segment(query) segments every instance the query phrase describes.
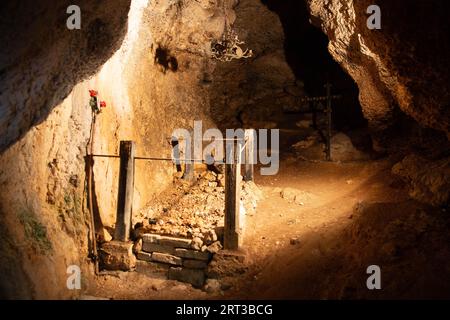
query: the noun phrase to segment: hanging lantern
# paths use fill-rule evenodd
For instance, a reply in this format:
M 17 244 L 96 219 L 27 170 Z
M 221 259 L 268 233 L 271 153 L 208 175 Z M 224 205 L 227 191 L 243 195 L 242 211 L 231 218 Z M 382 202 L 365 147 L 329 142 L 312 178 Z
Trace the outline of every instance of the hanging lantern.
M 236 59 L 249 58 L 253 56 L 253 52 L 249 49 L 243 50 L 239 45 L 246 43 L 239 40 L 238 35 L 230 27 L 224 34 L 223 38 L 220 40 L 212 41 L 211 46 L 212 57 L 218 60 L 227 62 Z
M 225 20 L 225 29 L 223 33 L 222 39 L 212 41 L 211 46 L 211 57 L 220 61 L 228 62 L 234 59 L 238 59 L 249 58 L 253 56 L 253 51 L 248 48 L 244 50 L 239 46 L 245 43 L 244 41 L 240 41 L 237 34 L 232 28 L 228 21 L 227 14 L 225 7 L 223 9 Z

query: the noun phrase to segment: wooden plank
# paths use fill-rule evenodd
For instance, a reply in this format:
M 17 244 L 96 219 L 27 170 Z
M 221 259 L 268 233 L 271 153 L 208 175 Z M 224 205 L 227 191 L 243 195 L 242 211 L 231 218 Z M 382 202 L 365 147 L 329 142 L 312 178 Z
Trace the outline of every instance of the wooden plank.
M 225 216 L 224 239 L 224 248 L 230 250 L 236 250 L 240 247 L 242 240 L 240 232 L 239 214 L 240 208 L 240 164 L 240 153 L 235 151 L 232 163 L 225 164 Z
M 134 141 L 120 141 L 120 169 L 119 178 L 118 199 L 117 214 L 114 239 L 120 241 L 128 241 L 130 233 L 131 227 L 132 207 L 134 187 L 134 167 L 135 145 Z
M 192 181 L 194 180 L 194 162 L 192 161 L 186 161 L 185 164 L 185 170 L 182 178 L 185 180 Z
M 254 145 L 255 141 L 256 133 L 254 129 L 246 129 L 245 132 L 246 143 L 245 148 L 245 163 L 244 180 L 247 181 L 253 181 L 254 179 L 254 166 L 255 160 Z
M 181 150 L 182 157 L 184 160 L 184 172 L 182 178 L 183 179 L 189 181 L 193 181 L 194 179 L 194 161 L 192 161 L 192 157 L 193 159 L 196 151 L 192 149 L 191 143 L 191 139 L 183 137 L 185 139 L 180 150 Z M 194 145 L 195 147 L 195 143 L 194 141 Z

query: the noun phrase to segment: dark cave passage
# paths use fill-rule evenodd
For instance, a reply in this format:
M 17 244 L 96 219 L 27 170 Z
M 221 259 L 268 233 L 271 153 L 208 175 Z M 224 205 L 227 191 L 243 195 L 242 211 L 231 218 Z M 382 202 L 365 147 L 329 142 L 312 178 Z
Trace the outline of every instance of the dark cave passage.
M 227 63 L 217 63 L 214 73 L 214 79 L 210 87 L 211 118 L 221 130 L 228 128 L 280 128 L 280 151 L 288 155 L 295 143 L 319 135 L 318 148 L 322 148 L 326 140 L 327 128 L 326 101 L 316 102 L 303 102 L 307 97 L 324 97 L 326 93 L 326 84 L 331 83 L 331 94 L 341 96 L 332 102 L 332 129 L 331 136 L 341 133 L 340 137 L 351 140 L 351 146 L 365 152 L 372 153 L 372 142 L 359 100 L 359 88 L 353 80 L 332 57 L 328 50 L 328 38 L 322 31 L 310 22 L 310 15 L 304 1 L 285 1 L 260 0 L 239 3 L 236 8 L 236 19 L 232 28 L 243 42 L 242 49 L 252 49 L 254 55 L 249 59 L 234 60 Z M 321 160 L 324 156 L 319 152 L 317 155 Z M 316 115 L 312 113 L 313 109 L 319 110 Z
M 321 30 L 311 24 L 309 20 L 309 14 L 304 1 L 286 0 L 288 1 L 261 0 L 267 7 L 278 15 L 282 24 L 285 38 L 284 46 L 286 59 L 297 79 L 303 81 L 306 93 L 310 96 L 322 96 L 326 93 L 324 86 L 328 80 L 332 85 L 332 93 L 342 95 L 342 99 L 333 102 L 333 124 L 335 129 L 345 131 L 367 126 L 367 122 L 364 118 L 358 98 L 358 87 L 353 80 L 330 55 L 327 48 L 329 39 Z

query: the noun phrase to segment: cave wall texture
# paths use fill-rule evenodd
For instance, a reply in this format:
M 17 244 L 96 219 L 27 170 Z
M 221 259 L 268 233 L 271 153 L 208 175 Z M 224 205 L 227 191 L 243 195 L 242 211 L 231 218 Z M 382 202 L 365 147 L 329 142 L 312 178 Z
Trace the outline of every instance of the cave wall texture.
M 1 227 L 0 262 L 0 296 L 11 298 L 57 298 L 73 296 L 65 285 L 65 273 L 68 265 L 75 264 L 85 268 L 87 231 L 86 224 L 87 219 L 82 208 L 84 200 L 83 174 L 84 170 L 84 147 L 89 131 L 89 112 L 79 107 L 85 107 L 83 84 L 75 85 L 96 72 L 120 46 L 127 30 L 127 17 L 130 1 L 80 1 L 79 5 L 85 8 L 82 23 L 83 28 L 77 32 L 69 31 L 66 27 L 68 1 L 2 1 L 0 13 L 2 47 L 0 53 L 0 148 L 1 155 L 0 184 L 0 223 Z
M 10 40 L 12 51 L 1 49 L 1 112 L 2 148 L 0 172 L 0 237 L 0 296 L 10 298 L 69 298 L 80 293 L 66 288 L 67 266 L 74 264 L 82 268 L 83 286 L 88 287 L 93 271 L 88 261 L 89 212 L 86 208 L 85 154 L 90 135 L 91 115 L 88 89 L 99 90 L 99 99 L 107 101 L 107 108 L 97 119 L 94 131 L 94 152 L 98 154 L 118 154 L 119 140 L 136 140 L 138 155 L 171 156 L 167 139 L 175 128 L 191 128 L 195 119 L 203 119 L 204 125 L 213 126 L 209 117 L 209 80 L 215 64 L 207 55 L 211 40 L 221 37 L 224 23 L 224 9 L 233 14 L 234 1 L 217 2 L 211 1 L 136 0 L 130 1 L 79 2 L 83 18 L 81 30 L 68 31 L 65 24 L 67 3 L 62 2 L 56 6 L 52 1 L 22 4 L 3 3 L 2 14 L 14 11 L 13 18 L 4 19 L 2 39 Z M 118 177 L 118 160 L 101 158 L 95 160 L 94 170 L 95 192 L 94 207 L 98 209 L 97 225 L 114 226 Z M 163 162 L 136 162 L 134 213 L 172 182 L 173 164 Z
M 450 79 L 449 42 L 442 39 L 448 39 L 450 35 L 447 15 L 449 7 L 448 1 L 437 0 L 425 1 L 415 1 L 363 0 L 359 1 L 341 0 L 307 0 L 313 24 L 321 28 L 328 35 L 330 53 L 352 77 L 358 85 L 360 92 L 360 100 L 364 114 L 374 128 L 385 128 L 392 123 L 397 106 L 405 113 L 424 126 L 440 130 L 449 134 L 450 108 L 449 110 L 450 94 L 448 83 Z M 367 29 L 366 22 L 368 15 L 365 10 L 372 4 L 380 5 L 382 15 L 382 29 L 379 31 Z
M 92 268 L 87 259 L 89 214 L 86 209 L 85 156 L 90 133 L 91 118 L 88 89 L 96 89 L 109 106 L 98 118 L 95 128 L 94 152 L 100 154 L 117 154 L 120 140 L 136 140 L 138 155 L 167 156 L 170 150 L 166 140 L 174 128 L 190 128 L 194 119 L 202 119 L 205 126 L 222 125 L 258 125 L 261 117 L 275 117 L 281 106 L 292 102 L 292 96 L 303 96 L 303 83 L 297 79 L 285 60 L 283 27 L 280 18 L 257 0 L 158 0 L 77 1 L 82 13 L 82 30 L 69 31 L 66 27 L 68 1 L 5 1 L 1 2 L 0 100 L 0 298 L 70 298 L 78 293 L 66 289 L 66 267 L 74 263 L 83 269 L 83 286 L 89 285 Z M 394 121 L 396 109 L 400 109 L 423 125 L 449 133 L 448 48 L 448 30 L 445 13 L 446 1 L 374 1 L 382 7 L 382 32 L 367 30 L 365 12 L 370 0 L 307 0 L 313 23 L 324 31 L 330 40 L 329 51 L 357 83 L 364 114 L 374 129 L 382 129 Z M 104 226 L 112 227 L 115 219 L 118 161 L 113 159 L 96 159 L 94 170 L 96 195 L 99 218 Z M 160 162 L 137 162 L 134 205 L 135 213 L 171 183 L 172 165 Z M 255 51 L 255 57 L 249 60 L 219 63 L 209 58 L 209 43 L 222 35 L 226 14 L 247 46 Z M 429 26 L 420 29 L 417 24 Z
M 51 110 L 67 96 L 75 85 L 83 79 L 94 74 L 120 46 L 125 33 L 130 0 L 106 1 L 95 1 L 84 0 L 77 2 L 84 10 L 81 30 L 74 32 L 66 28 L 66 10 L 71 1 L 27 1 L 2 1 L 0 15 L 2 26 L 0 60 L 0 103 L 2 107 L 0 111 L 0 152 L 27 132 L 30 127 L 45 120 Z
M 305 95 L 302 81 L 297 81 L 295 76 L 285 58 L 284 43 L 285 39 L 282 24 L 277 14 L 271 11 L 259 0 L 248 0 L 239 2 L 235 8 L 236 16 L 233 26 L 241 41 L 246 42 L 240 46 L 244 49 L 248 48 L 253 51 L 253 56 L 250 60 L 244 59 L 218 64 L 214 71 L 210 88 L 210 112 L 215 122 L 219 124 L 221 128 L 244 127 L 255 128 L 271 128 L 276 127 L 284 106 L 296 106 L 296 99 Z

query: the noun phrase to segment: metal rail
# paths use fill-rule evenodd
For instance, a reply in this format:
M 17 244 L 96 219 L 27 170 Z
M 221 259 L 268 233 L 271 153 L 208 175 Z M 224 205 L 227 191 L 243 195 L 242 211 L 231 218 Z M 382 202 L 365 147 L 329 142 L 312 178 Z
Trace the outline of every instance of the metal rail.
M 184 159 L 186 158 L 180 159 L 174 159 L 171 157 L 159 157 L 139 156 L 135 156 L 134 159 L 136 160 L 140 160 L 161 161 L 173 161 L 194 162 L 201 162 L 206 161 L 203 159 Z M 97 154 L 96 154 L 87 155 L 91 157 L 108 158 L 120 158 L 120 155 Z M 242 146 L 240 150 L 240 154 L 243 151 L 247 144 L 247 139 L 219 139 L 219 140 L 240 141 L 246 141 Z M 214 162 L 215 164 L 221 162 Z M 209 140 L 203 140 L 206 141 L 211 141 Z
M 178 161 L 187 162 L 205 162 L 205 160 L 203 159 L 181 159 L 177 160 L 172 158 L 166 157 L 134 157 L 135 160 L 139 160 L 160 161 L 170 161 L 174 162 Z M 115 158 L 120 158 L 120 156 L 116 155 L 101 155 L 91 154 L 93 155 L 88 155 L 92 157 Z M 211 164 L 225 164 L 225 162 L 216 161 Z

